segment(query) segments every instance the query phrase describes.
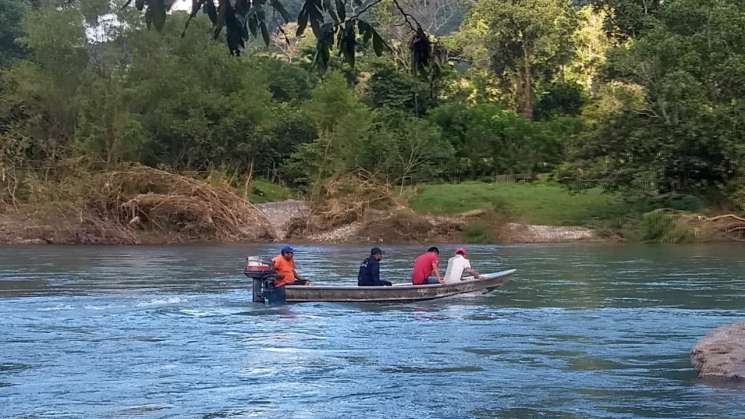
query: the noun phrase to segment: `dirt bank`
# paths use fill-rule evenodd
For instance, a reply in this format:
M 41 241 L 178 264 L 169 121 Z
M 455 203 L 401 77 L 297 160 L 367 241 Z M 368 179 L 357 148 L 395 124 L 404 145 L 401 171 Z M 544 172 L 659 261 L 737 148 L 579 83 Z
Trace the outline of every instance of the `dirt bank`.
M 188 211 L 175 211 L 175 215 L 158 221 L 158 226 L 152 225 L 146 211 L 127 220 L 101 221 L 80 215 L 82 210 L 58 210 L 44 212 L 14 211 L 0 215 L 0 244 L 164 244 L 194 242 L 229 242 L 233 241 L 262 242 L 289 240 L 298 242 L 337 243 L 419 243 L 468 241 L 463 232 L 472 217 L 467 216 L 443 217 L 419 215 L 406 208 L 399 208 L 392 211 L 369 211 L 361 219 L 329 228 L 319 228 L 309 225 L 309 208 L 305 202 L 295 200 L 257 205 L 258 213 L 253 216 L 256 221 L 243 224 L 229 237 L 217 237 L 209 221 L 207 227 L 197 225 Z M 588 228 L 507 223 L 500 226 L 484 226 L 494 230 L 487 232 L 499 242 L 514 243 L 548 243 L 587 240 L 597 240 L 597 235 Z
M 497 237 L 500 241 L 509 242 L 534 243 L 554 243 L 561 242 L 582 241 L 598 239 L 597 235 L 592 229 L 576 226 L 563 226 L 537 225 L 514 223 L 507 223 L 497 229 Z
M 302 215 L 292 218 L 285 218 L 284 221 L 274 213 L 267 213 L 267 218 L 273 221 L 275 229 L 287 234 L 281 237 L 296 241 L 319 242 L 355 242 L 400 243 L 455 242 L 469 241 L 465 231 L 473 220 L 483 213 L 467 213 L 452 217 L 422 215 L 402 206 L 389 210 L 379 210 L 369 209 L 361 216 L 339 224 L 330 226 L 315 219 L 307 206 L 298 207 L 298 200 L 286 204 L 260 208 L 272 211 L 279 209 L 279 214 L 289 215 L 293 212 Z M 575 226 L 553 226 L 510 223 L 483 223 L 484 237 L 494 237 L 498 242 L 519 243 L 549 243 L 590 240 L 599 240 L 598 235 L 591 229 Z
M 64 196 L 46 201 L 37 196 L 34 201 L 21 204 L 14 208 L 7 208 L 0 216 L 0 242 L 11 244 L 50 243 L 59 244 L 158 244 L 213 241 L 217 242 L 266 241 L 276 238 L 272 226 L 260 210 L 227 188 L 212 185 L 196 179 L 142 166 L 135 166 L 118 171 L 102 173 L 87 179 L 78 179 L 66 184 L 85 185 L 85 188 L 72 189 Z

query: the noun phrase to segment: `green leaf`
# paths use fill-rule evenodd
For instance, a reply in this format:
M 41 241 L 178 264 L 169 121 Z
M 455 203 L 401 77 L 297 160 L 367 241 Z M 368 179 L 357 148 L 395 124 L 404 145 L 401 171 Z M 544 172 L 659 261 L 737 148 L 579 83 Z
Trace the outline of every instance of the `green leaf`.
M 230 1 L 223 1 L 219 3 L 219 7 L 217 11 L 217 17 L 214 30 L 214 38 L 217 39 L 225 24 L 225 20 L 228 8 L 231 7 Z
M 355 25 L 353 21 L 348 21 L 345 26 L 344 30 L 340 32 L 339 41 L 339 55 L 343 54 L 345 60 L 354 68 L 355 63 L 356 43 L 356 36 Z
M 290 16 L 289 14 L 283 5 L 279 0 L 271 0 L 270 2 L 270 6 L 280 14 L 284 21 L 286 23 L 290 21 Z
M 358 20 L 358 28 L 361 35 L 362 33 L 363 39 L 363 43 L 367 43 L 371 38 L 374 31 L 371 25 L 368 23 L 362 20 Z
M 248 16 L 247 21 L 248 28 L 250 32 L 253 37 L 257 37 L 258 35 L 258 20 L 254 12 Z
M 204 13 L 208 15 L 209 18 L 213 25 L 217 25 L 217 16 L 218 18 L 217 10 L 214 4 L 214 0 L 206 0 L 204 4 L 203 9 Z
M 324 70 L 327 68 L 330 61 L 330 50 L 334 40 L 333 38 L 334 34 L 334 23 L 326 23 L 320 27 L 320 36 L 317 37 L 316 52 L 314 63 L 319 67 Z
M 306 5 L 308 9 L 310 23 L 314 34 L 317 37 L 321 36 L 322 32 L 322 25 L 324 25 L 324 20 L 323 11 L 319 0 L 307 0 Z
M 305 8 L 303 8 L 300 12 L 298 18 L 298 27 L 296 32 L 296 36 L 299 37 L 303 34 L 307 26 L 308 22 L 309 15 Z
M 339 18 L 342 21 L 346 20 L 346 13 L 345 4 L 344 0 L 335 0 L 336 6 L 336 11 Z
M 332 5 L 331 0 L 322 0 L 323 7 L 324 11 L 328 13 L 331 17 L 334 22 L 339 23 L 339 19 Z
M 192 19 L 198 14 L 199 10 L 203 8 L 205 0 L 192 0 L 192 7 L 191 12 L 185 24 L 184 29 L 181 35 L 183 37 L 184 37 Z
M 390 50 L 390 49 L 382 38 L 377 32 L 373 30 L 372 33 L 373 48 L 376 55 L 381 56 L 385 50 Z
M 158 31 L 162 30 L 165 23 L 166 17 L 166 8 L 163 0 L 148 0 L 148 5 L 146 15 L 146 17 L 148 13 L 150 16 L 150 22 Z
M 266 45 L 269 46 L 271 41 L 269 32 L 265 23 L 263 19 L 261 22 L 260 20 L 260 27 L 263 39 Z
M 235 9 L 236 13 L 240 15 L 244 15 L 250 11 L 251 9 L 251 2 L 248 0 L 237 0 L 235 3 Z
M 429 65 L 432 54 L 432 48 L 428 35 L 419 27 L 417 31 L 413 36 L 410 42 L 411 58 L 411 67 L 412 73 L 416 75 L 418 72 L 426 73 Z
M 205 0 L 192 0 L 192 6 L 190 16 L 190 18 L 196 16 L 196 15 L 202 7 Z

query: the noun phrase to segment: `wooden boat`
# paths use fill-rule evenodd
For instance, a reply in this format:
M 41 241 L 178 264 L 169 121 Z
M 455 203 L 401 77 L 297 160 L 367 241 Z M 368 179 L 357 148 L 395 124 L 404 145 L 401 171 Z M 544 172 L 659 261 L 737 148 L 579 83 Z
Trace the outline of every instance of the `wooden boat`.
M 466 277 L 461 282 L 452 284 L 413 285 L 409 284 L 400 284 L 392 286 L 337 286 L 315 285 L 306 286 L 296 285 L 285 286 L 286 302 L 290 303 L 307 302 L 405 302 L 429 300 L 460 294 L 481 291 L 486 292 L 501 286 L 510 275 L 514 273 L 515 269 L 480 275 L 480 278 Z

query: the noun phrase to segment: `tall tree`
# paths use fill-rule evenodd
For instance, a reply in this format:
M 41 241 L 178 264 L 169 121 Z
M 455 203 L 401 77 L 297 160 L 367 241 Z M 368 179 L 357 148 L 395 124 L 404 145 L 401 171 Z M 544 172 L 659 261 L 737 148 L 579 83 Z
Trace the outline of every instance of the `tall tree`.
M 18 41 L 22 34 L 22 18 L 27 6 L 26 2 L 22 0 L 0 0 L 0 68 L 5 67 L 24 55 L 24 49 Z
M 46 7 L 27 12 L 23 20 L 24 35 L 19 41 L 29 50 L 28 59 L 20 61 L 5 73 L 4 80 L 9 92 L 6 96 L 6 102 L 15 115 L 14 130 L 37 140 L 36 147 L 40 158 L 54 158 L 60 154 L 72 138 L 75 129 L 77 106 L 77 91 L 88 63 L 88 53 L 82 14 L 76 8 L 63 8 Z
M 665 5 L 657 18 L 639 39 L 610 51 L 604 75 L 615 83 L 635 88 L 641 99 L 607 112 L 591 130 L 574 147 L 574 169 L 609 188 L 638 188 L 654 192 L 680 191 L 698 193 L 708 193 L 724 190 L 728 181 L 742 174 L 742 165 L 745 161 L 745 79 L 745 13 L 740 0 L 676 0 Z
M 459 37 L 465 54 L 478 64 L 487 65 L 500 79 L 505 87 L 515 92 L 517 111 L 525 117 L 532 120 L 534 87 L 538 83 L 550 81 L 559 68 L 570 60 L 573 54 L 572 36 L 576 23 L 576 15 L 569 2 L 562 0 L 481 0 L 470 12 L 462 27 Z
M 592 0 L 593 7 L 604 12 L 604 29 L 610 37 L 621 42 L 631 38 L 636 38 L 642 35 L 644 31 L 650 27 L 665 2 L 662 0 Z

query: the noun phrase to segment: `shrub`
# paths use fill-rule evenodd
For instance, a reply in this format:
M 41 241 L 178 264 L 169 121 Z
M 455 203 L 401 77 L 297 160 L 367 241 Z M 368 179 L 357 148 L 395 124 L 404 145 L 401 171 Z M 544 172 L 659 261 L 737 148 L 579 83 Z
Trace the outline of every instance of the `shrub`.
M 639 227 L 642 240 L 647 242 L 656 243 L 681 243 L 690 242 L 695 239 L 695 232 L 691 226 L 685 223 L 677 214 L 662 210 L 657 210 L 644 214 Z
M 464 227 L 463 232 L 464 240 L 469 243 L 486 243 L 492 241 L 491 235 L 489 231 L 491 227 L 486 222 L 479 220 L 475 220 L 467 223 Z

